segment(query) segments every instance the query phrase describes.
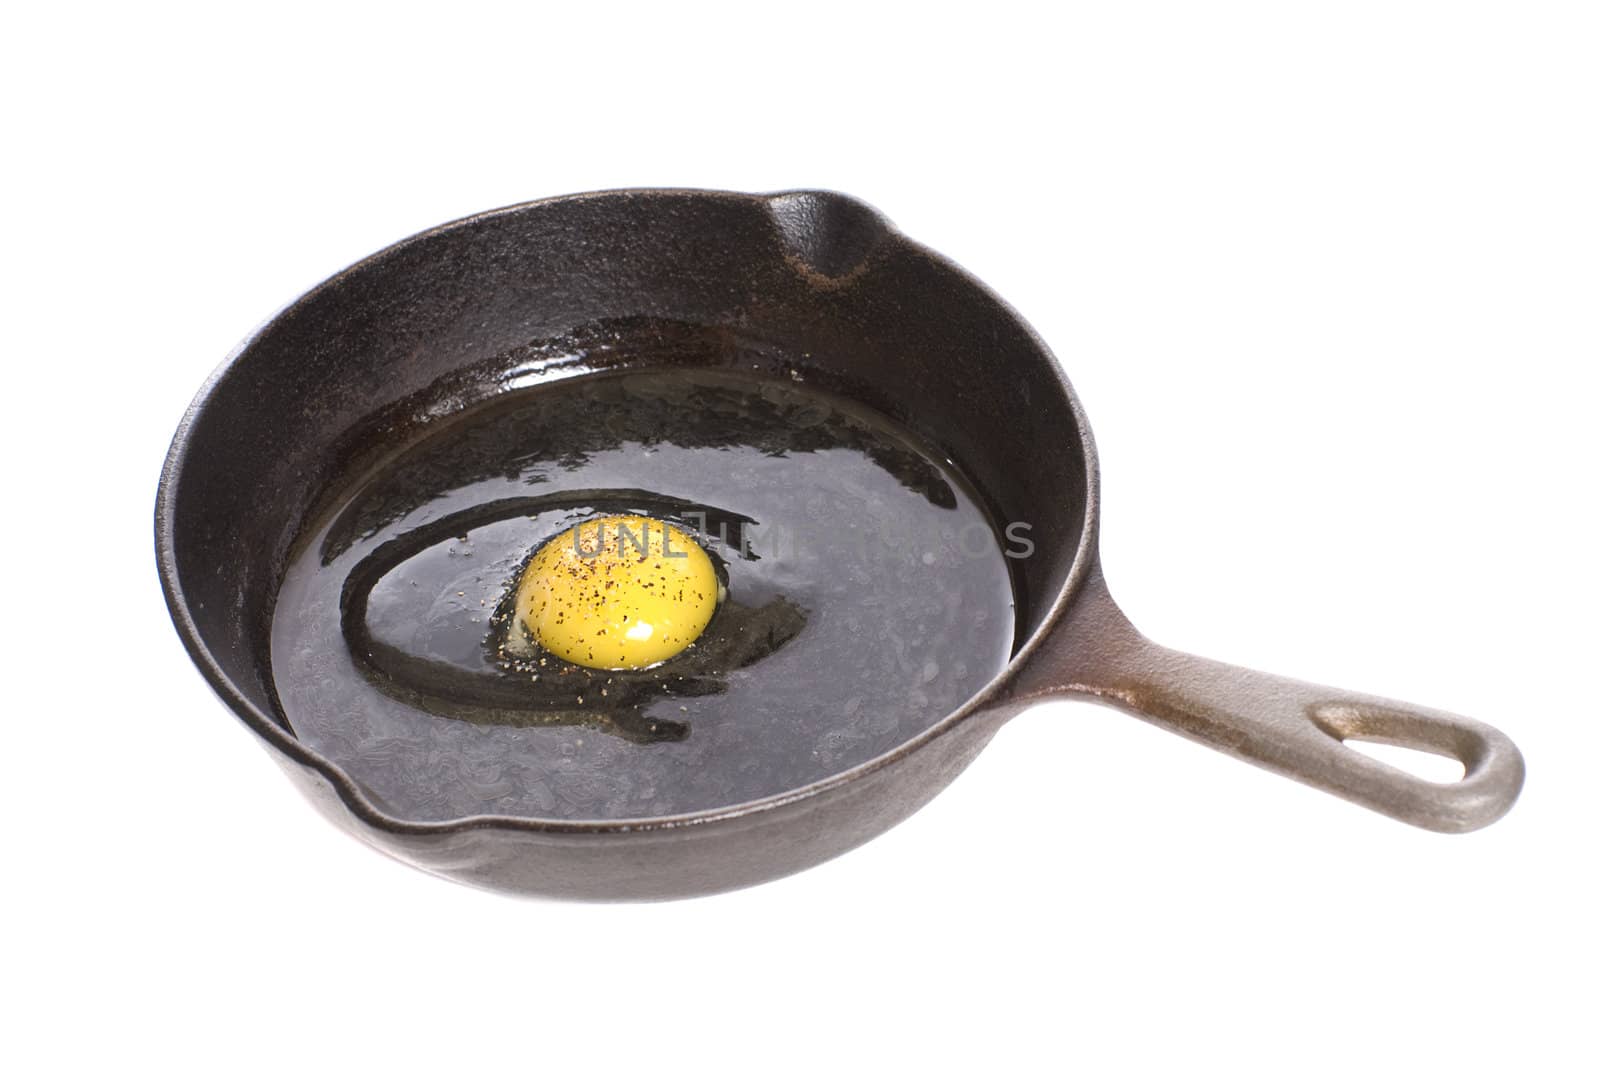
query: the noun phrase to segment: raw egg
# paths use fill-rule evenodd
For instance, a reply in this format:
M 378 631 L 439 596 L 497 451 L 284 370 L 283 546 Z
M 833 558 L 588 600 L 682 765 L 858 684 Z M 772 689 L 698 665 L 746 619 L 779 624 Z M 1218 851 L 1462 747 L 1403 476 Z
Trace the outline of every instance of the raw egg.
M 659 519 L 617 515 L 587 520 L 553 537 L 535 552 L 523 571 L 516 594 L 516 617 L 539 647 L 567 661 L 595 669 L 617 670 L 650 667 L 680 654 L 701 635 L 715 612 L 724 590 L 710 556 L 687 530 Z

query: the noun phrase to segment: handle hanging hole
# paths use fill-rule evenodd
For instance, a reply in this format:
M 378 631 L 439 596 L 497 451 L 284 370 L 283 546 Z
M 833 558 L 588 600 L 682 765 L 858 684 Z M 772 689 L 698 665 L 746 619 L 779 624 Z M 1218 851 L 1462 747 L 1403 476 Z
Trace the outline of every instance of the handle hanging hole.
M 1425 750 L 1387 742 L 1350 738 L 1343 741 L 1345 745 L 1356 751 L 1423 780 L 1440 785 L 1459 782 L 1465 776 L 1465 766 L 1458 758 Z

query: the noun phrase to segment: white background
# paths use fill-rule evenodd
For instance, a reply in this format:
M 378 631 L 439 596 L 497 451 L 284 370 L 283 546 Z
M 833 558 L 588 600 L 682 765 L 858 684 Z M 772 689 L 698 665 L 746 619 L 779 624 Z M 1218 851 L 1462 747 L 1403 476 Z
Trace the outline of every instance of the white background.
M 6 562 L 5 866 L 0 1052 L 8 1066 L 393 1066 L 684 1067 L 863 1066 L 1595 1066 L 1596 926 L 1596 362 L 1600 355 L 1600 29 L 1592 4 L 1345 2 L 1325 4 L 601 5 L 26 5 L 5 16 L 3 50 Z M 625 907 L 523 902 L 456 887 L 380 858 L 318 818 L 190 668 L 160 604 L 149 531 L 158 468 L 174 425 L 206 374 L 255 323 L 334 270 L 420 228 L 481 209 L 567 191 L 635 185 L 842 189 L 876 204 L 907 233 L 954 257 L 1005 295 L 1051 343 L 1083 396 L 1103 453 L 1105 568 L 1129 615 L 1157 640 L 1224 659 L 1464 712 L 1504 727 L 1529 759 L 1524 800 L 1496 827 L 1460 838 L 1420 833 L 1091 705 L 1055 704 L 1020 716 L 952 788 L 904 825 L 847 857 L 783 882 L 705 900 Z

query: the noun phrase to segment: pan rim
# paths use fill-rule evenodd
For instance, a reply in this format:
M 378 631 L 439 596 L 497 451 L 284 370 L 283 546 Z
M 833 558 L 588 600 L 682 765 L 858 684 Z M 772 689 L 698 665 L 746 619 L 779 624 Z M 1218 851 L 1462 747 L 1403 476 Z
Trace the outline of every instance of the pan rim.
M 780 197 L 808 194 L 843 199 L 883 216 L 850 195 L 807 188 L 758 193 L 676 187 L 639 187 L 601 190 L 539 198 L 468 215 L 415 233 L 345 267 L 281 306 L 233 348 L 202 384 L 181 418 L 163 463 L 155 506 L 155 550 L 163 595 L 182 644 L 202 676 L 231 712 L 268 746 L 324 780 L 350 814 L 372 829 L 397 836 L 432 837 L 489 829 L 538 835 L 659 833 L 716 826 L 794 805 L 870 779 L 976 715 L 1006 706 L 1008 684 L 1045 643 L 1068 611 L 1096 560 L 1100 499 L 1098 454 L 1084 410 L 1058 359 L 1017 310 L 964 268 L 884 223 L 888 238 L 950 271 L 1013 319 L 1046 362 L 1073 415 L 1084 464 L 1083 522 L 1072 563 L 1044 618 L 1001 670 L 978 693 L 922 731 L 868 760 L 813 782 L 761 798 L 693 812 L 633 819 L 542 819 L 505 815 L 471 815 L 429 822 L 400 818 L 385 812 L 341 766 L 310 748 L 245 696 L 209 651 L 190 612 L 178 573 L 175 544 L 175 499 L 193 430 L 223 382 L 266 330 L 289 312 L 352 275 L 433 236 L 501 216 L 573 202 L 618 197 L 718 199 L 765 206 Z

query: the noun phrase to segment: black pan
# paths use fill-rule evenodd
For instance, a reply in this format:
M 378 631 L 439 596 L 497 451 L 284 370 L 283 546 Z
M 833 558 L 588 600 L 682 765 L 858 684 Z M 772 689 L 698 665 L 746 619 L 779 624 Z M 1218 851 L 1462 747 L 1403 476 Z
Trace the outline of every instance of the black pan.
M 1079 402 L 1047 348 L 1008 306 L 953 264 L 902 236 L 870 207 L 838 193 L 805 191 L 766 195 L 669 190 L 604 192 L 537 201 L 460 220 L 396 244 L 314 288 L 250 337 L 202 389 L 176 433 L 158 491 L 155 534 L 161 579 L 176 628 L 207 681 L 325 814 L 364 841 L 424 869 L 498 890 L 593 899 L 665 898 L 714 892 L 786 875 L 850 849 L 905 818 L 951 781 L 1009 717 L 1044 698 L 1094 697 L 1219 749 L 1412 824 L 1448 833 L 1478 829 L 1509 809 L 1524 779 L 1517 748 L 1497 730 L 1456 715 L 1258 673 L 1165 649 L 1141 636 L 1109 596 L 1097 557 L 1098 473 L 1094 445 Z M 268 643 L 275 596 L 291 544 L 316 500 L 401 429 L 425 425 L 444 391 L 456 407 L 497 391 L 496 358 L 528 343 L 630 318 L 651 318 L 759 335 L 787 356 L 773 376 L 800 370 L 904 424 L 953 458 L 1001 520 L 1026 518 L 1035 552 L 1017 562 L 1019 644 L 1009 664 L 972 700 L 879 757 L 797 790 L 700 813 L 622 822 L 562 822 L 487 815 L 435 823 L 396 818 L 348 773 L 298 740 L 275 702 Z M 1344 746 L 1352 738 L 1404 745 L 1459 758 L 1466 775 L 1451 785 L 1424 781 Z M 766 357 L 708 347 L 671 359 L 711 365 Z M 610 352 L 576 364 L 613 368 L 634 358 Z

